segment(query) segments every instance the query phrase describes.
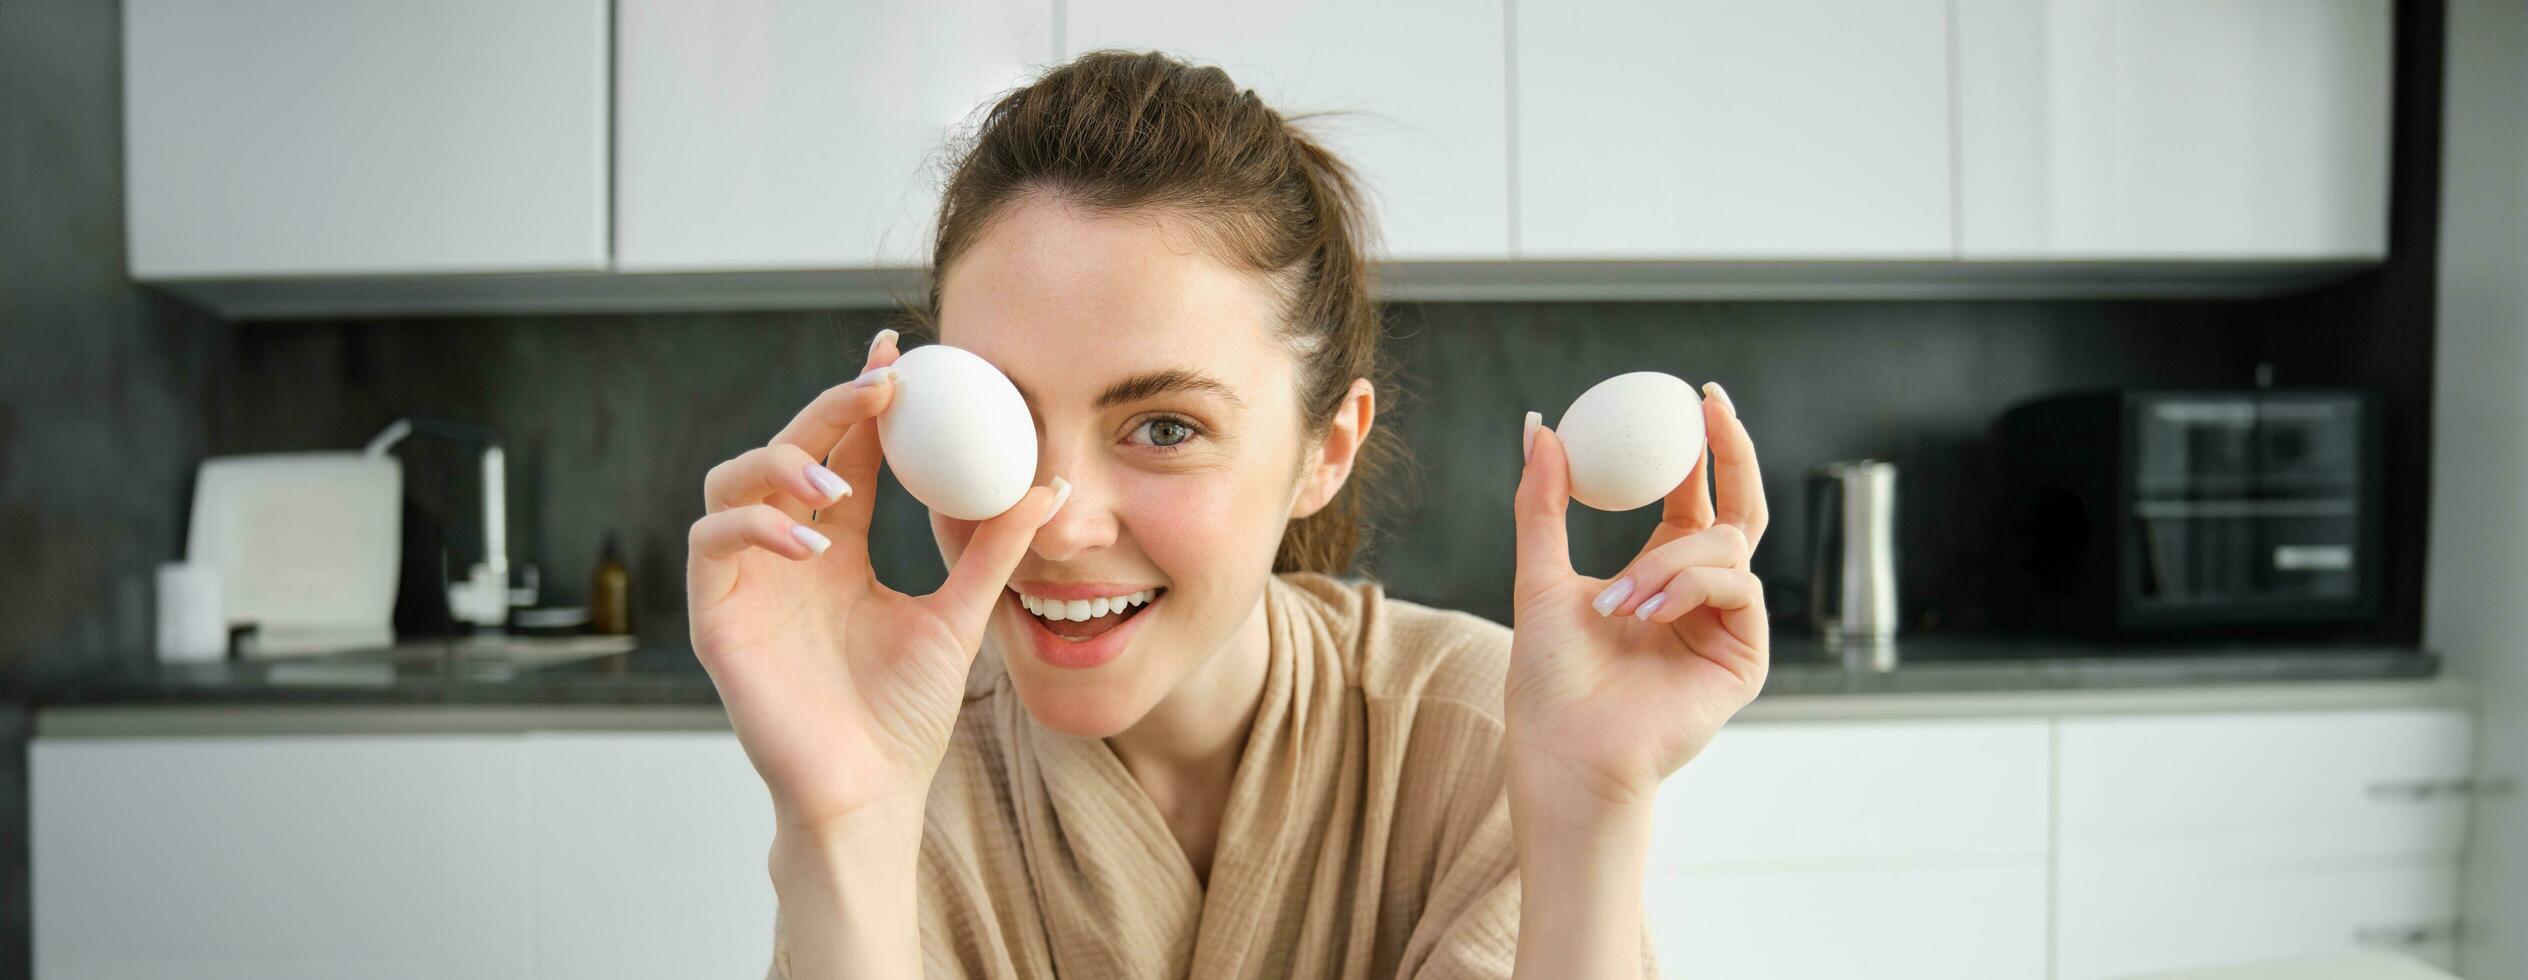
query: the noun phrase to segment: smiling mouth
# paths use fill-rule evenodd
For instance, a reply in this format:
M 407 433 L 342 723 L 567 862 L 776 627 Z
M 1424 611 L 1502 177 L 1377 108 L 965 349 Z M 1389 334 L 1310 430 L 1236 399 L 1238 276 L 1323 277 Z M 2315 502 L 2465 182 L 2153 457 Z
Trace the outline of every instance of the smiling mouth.
M 1123 609 L 1080 620 L 1066 618 L 1052 619 L 1026 609 L 1026 599 L 1013 590 L 1012 594 L 1022 613 L 1038 627 L 1059 638 L 1070 641 L 1084 641 L 1106 633 L 1128 620 L 1142 614 L 1163 599 L 1169 591 L 1164 587 L 1155 588 L 1146 602 L 1126 605 Z

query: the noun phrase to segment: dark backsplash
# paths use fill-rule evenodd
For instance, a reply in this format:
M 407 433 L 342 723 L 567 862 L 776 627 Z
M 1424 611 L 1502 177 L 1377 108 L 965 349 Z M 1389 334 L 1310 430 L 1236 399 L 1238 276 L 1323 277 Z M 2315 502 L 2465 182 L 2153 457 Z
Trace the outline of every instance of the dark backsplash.
M 1757 441 L 1773 523 L 1755 557 L 1778 620 L 1793 621 L 1804 603 L 1802 487 L 1805 468 L 1824 460 L 1876 456 L 1900 463 L 1900 563 L 1909 625 L 1971 628 L 1988 621 L 1995 536 L 1988 424 L 2008 403 L 2033 394 L 2093 385 L 2246 385 L 2262 355 L 2258 302 L 1795 302 L 1416 304 L 1389 309 L 1405 391 L 1386 400 L 1381 421 L 1399 426 L 1416 460 L 1413 505 L 1388 515 L 1373 567 L 1395 594 L 1505 620 L 1514 546 L 1508 508 L 1518 469 L 1519 415 L 1534 407 L 1551 423 L 1584 388 L 1611 374 L 1647 368 L 1726 385 Z M 699 512 L 701 476 L 713 463 L 762 442 L 819 389 L 851 374 L 871 333 L 892 321 L 882 312 L 808 313 L 470 318 L 239 325 L 218 381 L 210 437 L 215 454 L 356 446 L 397 416 L 412 413 L 494 425 L 509 443 L 512 557 L 542 566 L 550 600 L 578 603 L 604 534 L 623 534 L 644 634 L 681 634 L 684 533 Z M 882 488 L 872 556 L 883 580 L 905 590 L 928 591 L 945 575 L 922 509 L 890 481 Z M 470 544 L 475 519 L 471 456 L 417 440 L 403 449 L 411 495 Z M 1574 561 L 1586 572 L 1609 575 L 1636 550 L 1658 512 L 1608 514 L 1573 508 Z

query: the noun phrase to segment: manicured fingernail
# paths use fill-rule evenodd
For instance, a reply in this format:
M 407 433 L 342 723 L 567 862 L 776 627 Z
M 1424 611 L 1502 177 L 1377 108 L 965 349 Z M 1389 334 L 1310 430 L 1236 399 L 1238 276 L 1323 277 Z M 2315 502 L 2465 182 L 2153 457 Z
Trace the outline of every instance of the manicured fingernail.
M 830 545 L 830 540 L 823 535 L 805 525 L 795 524 L 790 529 L 791 536 L 810 549 L 812 553 L 822 555 Z
M 1735 419 L 1738 415 L 1733 402 L 1723 387 L 1716 381 L 1706 383 L 1705 389 L 1708 395 L 1719 401 L 1730 416 Z
M 883 346 L 894 342 L 898 336 L 898 332 L 891 328 L 879 330 L 870 343 L 868 351 L 870 356 L 874 356 L 875 352 Z
M 1071 491 L 1071 485 L 1064 479 L 1057 476 L 1048 484 L 1056 490 L 1052 507 L 1049 509 L 1045 520 L 1049 522 L 1059 511 L 1066 501 Z
M 1653 612 L 1664 604 L 1665 595 L 1664 592 L 1652 597 L 1637 607 L 1633 615 L 1638 619 L 1647 621 Z
M 1627 598 L 1631 595 L 1635 588 L 1629 578 L 1622 578 L 1613 583 L 1605 589 L 1594 599 L 1592 604 L 1597 613 L 1602 616 L 1607 616 Z
M 852 491 L 848 483 L 825 467 L 814 463 L 807 463 L 804 468 L 805 476 L 823 496 L 825 500 L 833 500 L 849 495 Z
M 1541 413 L 1534 411 L 1525 412 L 1523 427 L 1523 461 L 1532 456 L 1532 452 L 1535 434 L 1541 423 Z
M 896 369 L 891 365 L 871 369 L 849 383 L 855 387 L 867 387 L 883 383 L 890 383 L 896 380 Z

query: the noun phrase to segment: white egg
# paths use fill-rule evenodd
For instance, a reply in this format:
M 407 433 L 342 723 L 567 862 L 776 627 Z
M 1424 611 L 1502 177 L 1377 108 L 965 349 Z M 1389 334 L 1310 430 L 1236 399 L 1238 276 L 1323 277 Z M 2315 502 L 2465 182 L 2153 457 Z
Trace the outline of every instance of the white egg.
M 1032 484 L 1039 446 L 1031 413 L 1014 384 L 989 362 L 963 349 L 934 344 L 907 350 L 895 362 L 897 388 L 891 405 L 878 419 L 884 457 L 899 481 L 917 499 L 936 512 L 960 520 L 984 520 L 1003 513 L 1020 500 Z
M 1574 401 L 1553 429 L 1566 450 L 1573 500 L 1603 511 L 1627 511 L 1659 501 L 1684 481 L 1705 448 L 1705 432 L 1700 397 L 1689 383 L 1662 372 L 1633 372 L 1612 377 L 1590 388 Z

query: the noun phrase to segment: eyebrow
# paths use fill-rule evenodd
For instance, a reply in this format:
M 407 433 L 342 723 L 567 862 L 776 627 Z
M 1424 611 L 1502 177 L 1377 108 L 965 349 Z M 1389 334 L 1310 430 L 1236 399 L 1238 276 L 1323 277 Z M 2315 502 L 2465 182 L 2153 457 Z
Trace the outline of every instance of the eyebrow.
M 1203 393 L 1217 396 L 1242 411 L 1246 406 L 1229 385 L 1202 373 L 1184 369 L 1170 368 L 1132 376 L 1108 386 L 1094 401 L 1095 408 L 1102 410 L 1174 393 Z M 1021 396 L 1032 405 L 1035 401 L 1033 395 L 1020 386 Z

